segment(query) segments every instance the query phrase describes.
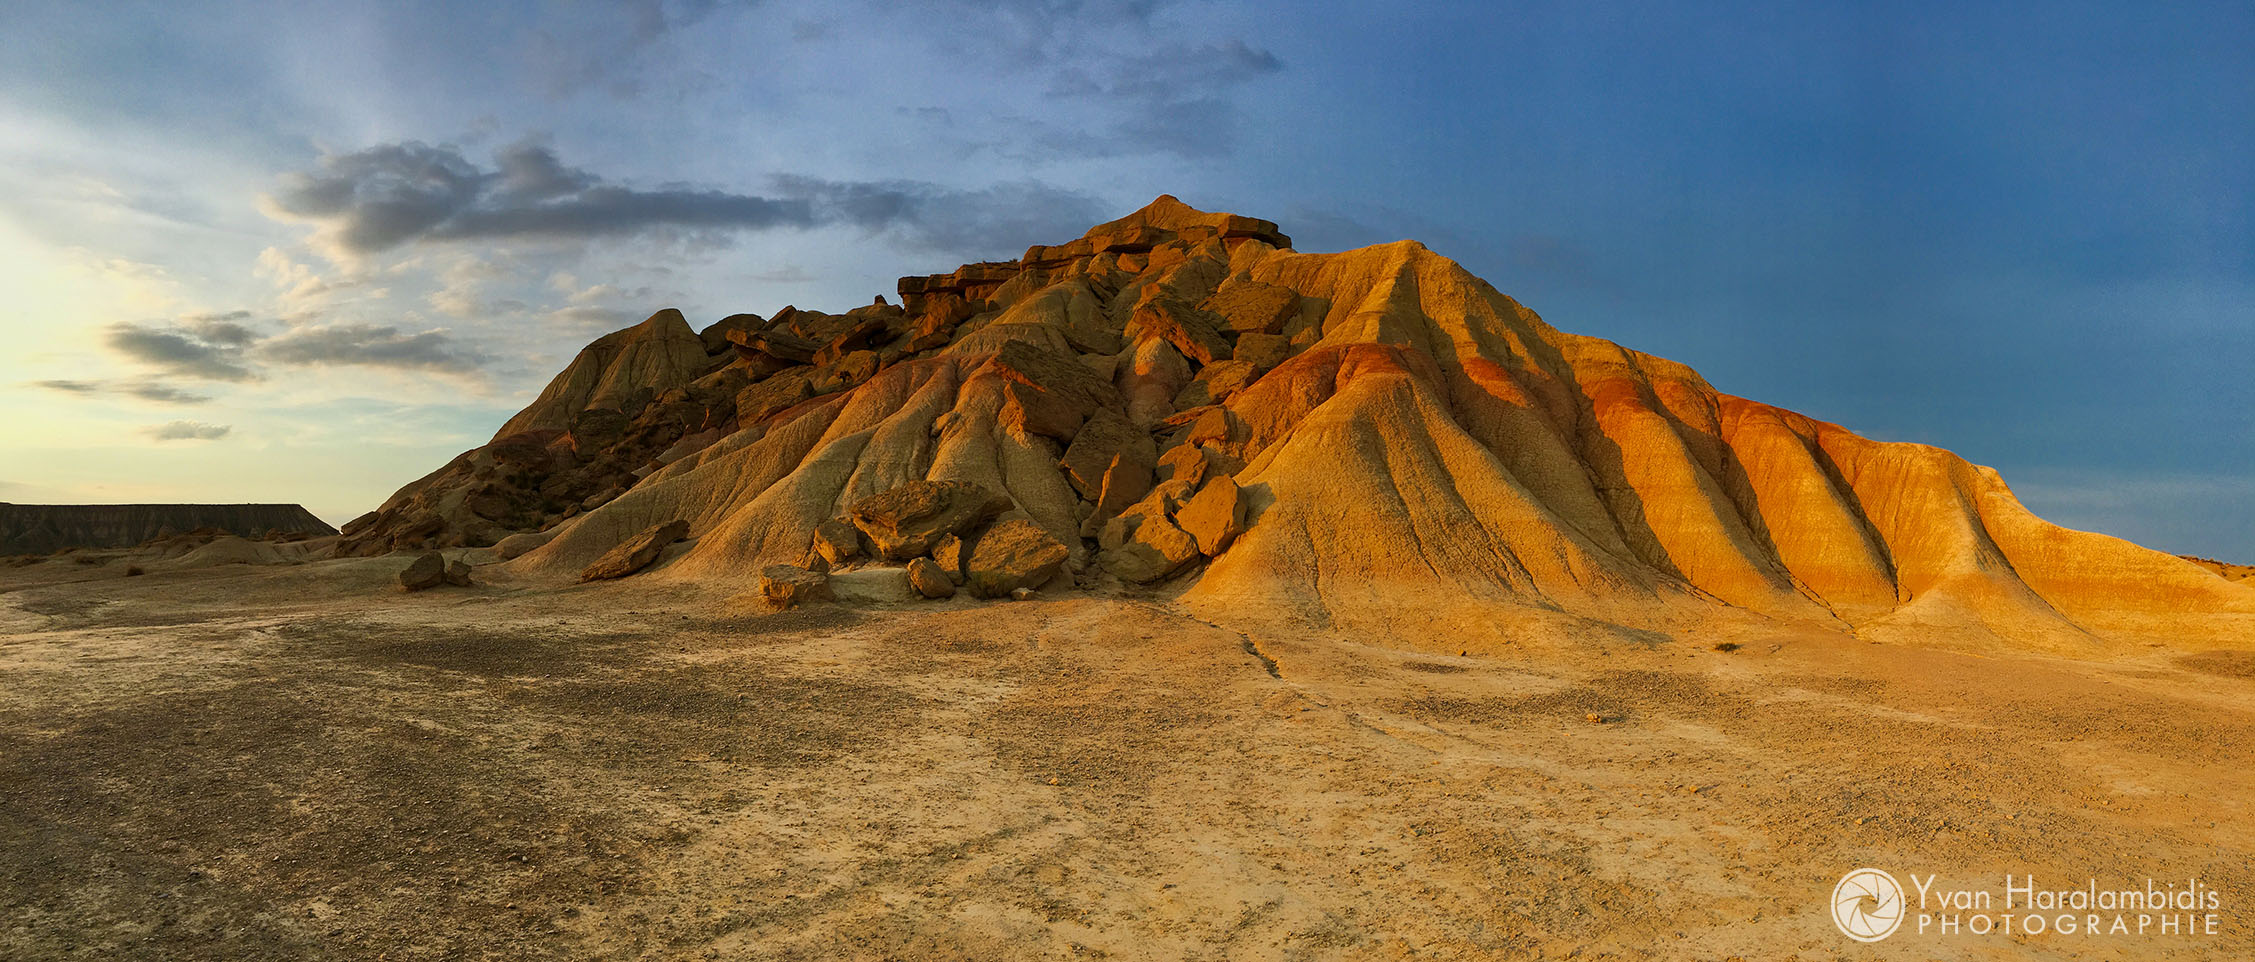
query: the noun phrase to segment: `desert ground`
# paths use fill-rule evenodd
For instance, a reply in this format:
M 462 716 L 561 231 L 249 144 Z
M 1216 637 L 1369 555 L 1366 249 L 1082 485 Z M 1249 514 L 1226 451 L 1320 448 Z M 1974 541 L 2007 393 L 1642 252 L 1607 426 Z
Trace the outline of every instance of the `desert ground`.
M 1703 637 L 1535 646 L 1520 654 L 1456 657 L 1397 640 L 1220 628 L 1190 617 L 1161 594 L 762 611 L 728 590 L 620 582 L 558 589 L 482 570 L 477 587 L 404 594 L 392 587 L 398 557 L 283 566 L 229 565 L 126 576 L 119 563 L 50 562 L 0 570 L 0 957 L 11 959 L 1985 959 L 2246 958 L 2255 921 L 2255 656 L 2153 649 L 2088 660 L 1867 643 L 1836 635 L 1744 635 L 1729 652 Z M 2222 896 L 2223 931 L 2206 937 L 1919 936 L 1858 945 L 1834 930 L 1827 899 L 1841 873 L 1866 864 L 1992 886 L 2008 871 L 2064 880 L 2198 877 Z

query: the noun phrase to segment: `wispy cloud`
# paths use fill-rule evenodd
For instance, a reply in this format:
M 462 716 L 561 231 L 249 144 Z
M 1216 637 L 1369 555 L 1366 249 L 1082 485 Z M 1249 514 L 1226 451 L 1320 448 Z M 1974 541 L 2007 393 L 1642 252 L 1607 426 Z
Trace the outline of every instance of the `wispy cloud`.
M 245 365 L 243 357 L 244 344 L 233 340 L 234 330 L 221 331 L 219 340 L 209 340 L 189 327 L 166 329 L 148 327 L 128 322 L 111 324 L 103 338 L 110 349 L 131 359 L 179 376 L 215 381 L 244 382 L 257 379 L 258 375 Z
M 125 382 L 66 379 L 47 379 L 31 382 L 31 386 L 59 393 L 88 397 L 110 394 L 125 395 L 152 402 L 172 404 L 202 404 L 212 399 L 207 395 L 199 394 L 153 380 Z
M 438 329 L 407 334 L 392 326 L 361 324 L 340 324 L 295 328 L 259 343 L 259 356 L 279 364 L 318 366 L 348 365 L 461 373 L 474 371 L 489 358 L 467 350 L 455 343 L 447 333 Z
M 215 425 L 199 422 L 177 420 L 144 429 L 144 434 L 156 441 L 197 440 L 203 441 L 216 440 L 226 437 L 231 431 L 231 425 Z

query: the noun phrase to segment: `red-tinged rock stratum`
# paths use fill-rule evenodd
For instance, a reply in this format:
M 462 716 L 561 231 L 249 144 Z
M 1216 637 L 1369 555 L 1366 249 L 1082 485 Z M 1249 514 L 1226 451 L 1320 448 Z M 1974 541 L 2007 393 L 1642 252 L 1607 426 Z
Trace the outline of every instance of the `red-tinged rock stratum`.
M 1068 244 L 1030 247 L 1023 259 L 901 279 L 899 298 L 835 315 L 785 308 L 772 317 L 736 314 L 698 333 L 673 309 L 592 343 L 486 446 L 466 453 L 345 528 L 344 553 L 494 543 L 524 577 L 571 579 L 621 543 L 666 522 L 687 521 L 688 537 L 637 578 L 756 583 L 772 565 L 879 567 L 905 562 L 856 506 L 882 494 L 962 514 L 961 537 L 902 538 L 980 596 L 998 596 L 1040 578 L 1050 590 L 1158 593 L 1218 622 L 1259 618 L 1378 632 L 1399 644 L 1475 650 L 1583 632 L 1634 638 L 1711 626 L 1821 628 L 1870 638 L 2079 651 L 2146 643 L 2244 647 L 2255 640 L 2255 588 L 2164 553 L 2043 522 L 2022 507 L 1997 473 L 1930 446 L 1870 441 L 1836 425 L 1716 391 L 1688 366 L 1560 330 L 1456 264 L 1411 240 L 1333 254 L 1298 253 L 1271 222 L 1198 210 L 1165 196 Z M 845 586 L 855 591 L 906 593 L 874 575 Z M 923 480 L 976 486 L 909 490 Z

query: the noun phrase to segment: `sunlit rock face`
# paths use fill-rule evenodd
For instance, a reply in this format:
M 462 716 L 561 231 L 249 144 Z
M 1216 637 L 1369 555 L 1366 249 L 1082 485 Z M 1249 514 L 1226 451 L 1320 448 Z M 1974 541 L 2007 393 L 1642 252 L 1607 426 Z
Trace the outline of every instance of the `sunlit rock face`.
M 920 480 L 973 482 L 1010 500 L 996 524 L 1025 520 L 1070 550 L 1065 576 L 1082 587 L 1157 585 L 1198 609 L 1335 626 L 1374 625 L 1395 639 L 1450 648 L 1504 645 L 1537 626 L 1590 624 L 1624 632 L 1676 630 L 1714 616 L 1851 630 L 1876 640 L 1942 631 L 2026 647 L 2078 650 L 2164 631 L 2179 644 L 2255 631 L 2255 589 L 2161 552 L 2048 524 L 2025 511 L 1996 473 L 1929 446 L 1873 442 L 1841 427 L 1716 391 L 1687 366 L 1564 331 L 1413 240 L 1331 254 L 1299 253 L 1271 221 L 1200 211 L 1164 195 L 1141 210 L 1019 259 L 900 279 L 897 298 L 836 315 L 785 307 L 770 317 L 736 314 L 698 333 L 672 310 L 593 343 L 493 440 L 408 487 L 345 531 L 344 552 L 491 543 L 516 531 L 552 530 L 553 538 L 512 563 L 523 573 L 574 573 L 640 530 L 683 519 L 694 543 L 643 577 L 752 580 L 765 566 L 806 562 L 815 528 L 862 500 Z

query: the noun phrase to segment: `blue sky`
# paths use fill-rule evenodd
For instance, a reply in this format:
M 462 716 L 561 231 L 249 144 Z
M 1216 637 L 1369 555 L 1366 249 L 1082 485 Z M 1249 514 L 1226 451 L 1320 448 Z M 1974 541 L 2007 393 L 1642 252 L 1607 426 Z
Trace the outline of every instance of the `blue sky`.
M 2255 11 L 2244 4 L 1250 4 L 1217 2 L 591 3 L 31 3 L 0 11 L 0 325 L 12 345 L 0 366 L 0 501 L 280 500 L 342 521 L 487 435 L 590 338 L 670 305 L 702 323 L 736 311 L 862 305 L 896 278 L 1064 239 L 1168 191 L 1198 206 L 1277 219 L 1305 251 L 1420 238 L 1558 324 L 1693 364 L 1722 390 L 1798 409 L 1880 438 L 1935 443 L 1997 468 L 2039 514 L 2172 550 L 2255 561 Z

